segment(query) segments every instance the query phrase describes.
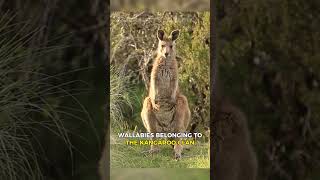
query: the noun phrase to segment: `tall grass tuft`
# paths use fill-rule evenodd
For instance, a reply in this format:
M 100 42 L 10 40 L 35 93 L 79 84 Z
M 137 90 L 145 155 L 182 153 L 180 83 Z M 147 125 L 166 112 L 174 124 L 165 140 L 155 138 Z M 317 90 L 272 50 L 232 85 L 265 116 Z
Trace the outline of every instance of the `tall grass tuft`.
M 133 102 L 134 100 L 130 95 L 132 91 L 132 87 L 128 86 L 130 80 L 130 76 L 126 75 L 122 69 L 124 69 L 118 67 L 112 66 L 110 69 L 110 116 L 111 122 L 112 132 L 115 132 L 127 129 L 128 124 L 127 123 L 124 119 L 125 113 L 133 109 Z
M 68 148 L 72 158 L 72 146 L 69 136 L 70 132 L 64 125 L 64 119 L 71 117 L 84 121 L 83 115 L 79 111 L 86 112 L 78 102 L 74 96 L 84 91 L 76 89 L 70 89 L 71 85 L 79 82 L 73 81 L 57 84 L 66 73 L 50 76 L 42 72 L 40 56 L 47 55 L 64 47 L 59 46 L 55 47 L 46 47 L 38 48 L 32 46 L 32 41 L 37 34 L 39 28 L 33 28 L 28 22 L 14 23 L 12 14 L 7 13 L 0 15 L 0 180 L 39 180 L 43 179 L 42 168 L 42 160 L 45 159 L 41 141 L 39 137 L 44 130 L 60 138 Z M 70 96 L 79 107 L 74 109 L 61 105 L 59 99 Z M 77 114 L 72 112 L 78 112 L 78 116 Z

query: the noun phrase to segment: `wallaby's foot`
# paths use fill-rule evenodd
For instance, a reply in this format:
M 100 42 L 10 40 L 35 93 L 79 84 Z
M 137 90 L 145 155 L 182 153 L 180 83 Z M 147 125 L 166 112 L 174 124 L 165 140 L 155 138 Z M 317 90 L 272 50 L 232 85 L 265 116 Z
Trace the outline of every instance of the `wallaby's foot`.
M 174 146 L 174 157 L 176 160 L 180 160 L 182 156 L 182 152 L 183 148 L 182 145 L 178 144 Z
M 182 155 L 180 154 L 175 153 L 175 157 L 174 157 L 176 161 L 177 159 L 177 161 L 181 159 Z
M 182 156 L 185 158 L 186 157 L 189 157 L 184 155 L 186 154 L 183 152 L 180 153 L 182 154 L 176 154 L 174 151 L 174 156 L 175 160 L 179 160 L 183 157 Z

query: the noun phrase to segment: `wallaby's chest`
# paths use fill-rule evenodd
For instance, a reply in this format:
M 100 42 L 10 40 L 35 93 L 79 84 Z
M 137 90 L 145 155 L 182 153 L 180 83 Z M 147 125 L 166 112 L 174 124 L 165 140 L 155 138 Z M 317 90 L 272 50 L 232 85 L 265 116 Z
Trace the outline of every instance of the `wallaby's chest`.
M 175 75 L 176 71 L 173 67 L 163 66 L 160 65 L 157 70 L 155 80 L 155 84 L 157 91 L 157 95 L 160 96 L 170 96 L 171 94 L 171 88 L 173 88 L 173 83 L 176 79 L 177 75 L 176 74 Z
M 175 62 L 162 61 L 160 58 L 158 62 L 154 64 L 152 75 L 152 79 L 153 83 L 151 84 L 155 87 L 151 88 L 155 91 L 153 91 L 155 99 L 159 100 L 162 99 L 169 99 L 173 97 L 174 90 L 177 88 L 177 67 L 175 63 Z
M 156 80 L 157 80 L 161 83 L 170 82 L 168 81 L 174 80 L 174 78 L 175 74 L 174 76 L 175 71 L 172 67 L 164 66 L 160 65 L 158 68 L 156 76 Z

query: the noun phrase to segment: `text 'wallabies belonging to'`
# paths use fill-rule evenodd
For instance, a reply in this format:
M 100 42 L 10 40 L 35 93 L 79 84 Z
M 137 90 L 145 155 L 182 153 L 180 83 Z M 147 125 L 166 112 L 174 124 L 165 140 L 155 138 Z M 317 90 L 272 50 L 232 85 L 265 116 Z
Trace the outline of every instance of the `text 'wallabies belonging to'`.
M 179 92 L 178 79 L 178 68 L 176 56 L 176 41 L 179 35 L 179 30 L 172 31 L 169 37 L 165 37 L 165 34 L 163 30 L 158 30 L 157 35 L 159 42 L 157 56 L 153 64 L 150 80 L 150 84 L 148 97 L 145 98 L 141 115 L 143 123 L 148 132 L 152 133 L 163 132 L 167 132 L 182 133 L 186 131 L 189 124 L 191 115 L 188 103 L 187 98 Z M 177 159 L 181 158 L 181 153 L 183 149 L 182 144 L 176 144 L 174 147 L 175 158 Z M 159 147 L 155 145 L 151 145 L 150 153 L 154 153 L 159 151 Z M 178 138 L 176 141 L 182 140 Z

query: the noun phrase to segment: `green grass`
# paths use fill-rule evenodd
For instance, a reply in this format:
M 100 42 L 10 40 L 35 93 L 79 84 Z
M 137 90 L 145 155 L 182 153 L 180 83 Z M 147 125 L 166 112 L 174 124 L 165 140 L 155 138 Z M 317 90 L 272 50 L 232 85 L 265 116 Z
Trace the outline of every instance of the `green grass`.
M 210 164 L 208 154 L 209 144 L 204 142 L 196 141 L 196 145 L 190 145 L 189 151 L 185 149 L 183 152 L 182 159 L 178 161 L 174 159 L 173 148 L 169 145 L 164 145 L 160 146 L 160 152 L 156 154 L 146 154 L 142 152 L 146 151 L 150 149 L 150 145 L 126 145 L 125 141 L 128 139 L 116 139 L 112 138 L 111 153 L 111 167 L 114 168 L 209 168 Z
M 180 179 L 189 180 L 209 180 L 210 176 L 209 169 L 164 169 L 156 168 L 158 169 L 147 168 L 135 169 L 131 168 L 125 169 L 112 168 L 111 171 L 111 180 L 129 180 L 133 179 L 144 180 L 162 180 L 166 179 L 171 180 L 182 180 Z

